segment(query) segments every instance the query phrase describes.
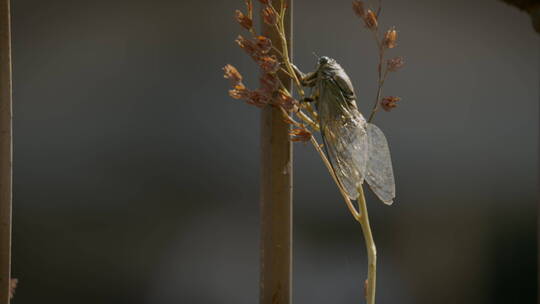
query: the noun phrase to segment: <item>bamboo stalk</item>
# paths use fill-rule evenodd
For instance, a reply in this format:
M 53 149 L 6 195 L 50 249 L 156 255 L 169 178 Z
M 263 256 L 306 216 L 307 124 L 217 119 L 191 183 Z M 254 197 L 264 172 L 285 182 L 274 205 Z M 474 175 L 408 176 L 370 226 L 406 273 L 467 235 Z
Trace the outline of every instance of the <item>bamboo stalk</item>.
M 11 68 L 11 48 L 10 25 L 10 0 L 0 0 L 0 304 L 9 304 L 11 269 L 11 229 L 12 185 L 12 111 Z
M 261 118 L 261 212 L 260 300 L 260 304 L 290 304 L 292 300 L 292 152 L 292 147 L 289 137 L 290 126 L 284 120 L 280 108 L 267 106 L 262 109 Z M 284 0 L 287 5 L 287 12 L 285 25 L 287 36 L 291 37 L 292 29 L 292 0 Z M 274 41 L 279 41 L 280 37 L 274 28 L 262 23 L 262 33 Z M 280 73 L 279 77 L 284 85 L 290 90 L 292 86 L 290 78 L 284 73 Z M 290 55 L 292 44 L 290 38 L 287 45 Z M 280 7 L 280 0 L 273 0 L 275 7 Z M 277 45 L 278 50 L 283 52 L 283 46 Z

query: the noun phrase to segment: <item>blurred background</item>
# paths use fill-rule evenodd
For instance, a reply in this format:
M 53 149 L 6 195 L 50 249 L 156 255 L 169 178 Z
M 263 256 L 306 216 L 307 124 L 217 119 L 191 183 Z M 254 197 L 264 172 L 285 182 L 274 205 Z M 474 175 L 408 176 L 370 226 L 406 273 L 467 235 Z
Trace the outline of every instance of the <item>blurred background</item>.
M 243 8 L 243 0 L 212 1 L 128 0 L 67 1 L 13 0 L 14 119 L 14 229 L 13 276 L 20 280 L 14 303 L 153 303 L 254 303 L 258 302 L 259 194 L 259 110 L 229 98 L 221 69 L 228 62 L 238 67 L 251 87 L 256 87 L 256 65 L 232 42 L 241 30 L 232 18 L 235 8 Z M 379 258 L 378 303 L 535 303 L 537 280 L 536 218 L 537 214 L 540 38 L 526 14 L 500 1 L 384 0 L 381 27 L 397 26 L 400 45 L 389 54 L 405 56 L 406 67 L 387 81 L 385 94 L 402 96 L 401 106 L 389 113 L 381 112 L 375 120 L 388 137 L 392 152 L 398 195 L 394 206 L 387 207 L 369 195 L 368 202 Z M 323 164 L 310 145 L 295 144 L 294 183 L 294 302 L 299 303 L 361 303 L 367 261 L 361 231 L 349 214 Z M 365 112 L 370 109 L 376 88 L 376 49 L 371 36 L 351 10 L 350 0 L 328 1 L 294 1 L 294 54 L 296 63 L 307 72 L 316 66 L 312 52 L 336 58 L 351 76 L 359 98 L 358 105 Z

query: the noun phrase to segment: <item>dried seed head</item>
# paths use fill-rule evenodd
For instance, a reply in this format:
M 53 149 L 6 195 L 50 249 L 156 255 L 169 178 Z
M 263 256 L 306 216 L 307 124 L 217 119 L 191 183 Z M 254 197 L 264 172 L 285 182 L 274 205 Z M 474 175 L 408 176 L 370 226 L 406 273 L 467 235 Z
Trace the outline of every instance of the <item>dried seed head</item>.
M 267 6 L 267 7 L 264 8 L 262 12 L 263 21 L 267 24 L 272 26 L 277 24 L 278 17 L 273 9 Z
M 256 44 L 240 35 L 239 35 L 235 41 L 240 47 L 241 48 L 253 58 L 258 58 L 258 48 Z
M 369 29 L 373 30 L 377 29 L 378 24 L 376 15 L 372 10 L 368 9 L 366 13 L 363 17 L 364 23 L 365 21 L 365 26 Z
M 397 38 L 397 31 L 394 29 L 396 28 L 390 28 L 385 34 L 383 42 L 384 47 L 391 49 L 392 48 L 394 48 L 398 45 L 396 44 Z
M 234 86 L 233 85 L 233 89 L 229 90 L 229 96 L 235 99 L 241 99 L 246 100 L 250 97 L 250 93 L 252 93 L 241 83 Z
M 268 5 L 269 4 L 269 0 L 259 0 L 259 2 L 265 5 Z
M 273 55 L 271 56 L 262 56 L 258 59 L 258 63 L 261 69 L 267 73 L 275 73 L 279 70 L 280 66 L 280 64 L 276 57 Z
M 352 2 L 352 6 L 353 10 L 358 17 L 364 18 L 365 14 L 365 10 L 363 1 L 360 1 L 356 0 Z
M 253 21 L 247 16 L 243 14 L 240 10 L 236 10 L 235 18 L 240 25 L 246 29 L 249 30 L 253 27 Z
M 291 141 L 296 142 L 306 142 L 310 140 L 312 135 L 311 132 L 306 129 L 294 129 L 289 132 L 289 133 L 291 137 Z
M 258 36 L 255 38 L 255 42 L 260 52 L 264 54 L 268 53 L 271 50 L 272 46 L 272 40 L 264 36 Z
M 402 99 L 396 96 L 388 96 L 384 98 L 383 98 L 381 102 L 381 104 L 384 110 L 386 111 L 390 111 L 394 108 L 397 107 L 397 102 L 398 102 Z
M 228 64 L 223 68 L 224 74 L 224 78 L 229 79 L 231 82 L 233 86 L 240 84 L 242 81 L 242 76 L 235 67 L 229 64 Z
M 297 100 L 290 96 L 280 91 L 278 96 L 274 101 L 275 104 L 282 106 L 285 110 L 290 111 L 296 111 L 298 108 L 299 103 Z
M 396 72 L 397 71 L 404 66 L 405 63 L 403 57 L 399 56 L 401 57 L 396 57 L 388 60 L 387 63 L 387 69 L 392 72 Z
M 261 90 L 270 96 L 278 89 L 280 84 L 276 74 L 272 74 L 266 73 L 260 77 L 260 82 Z
M 269 96 L 262 91 L 263 90 L 258 89 L 258 90 L 250 92 L 249 96 L 246 101 L 249 104 L 254 105 L 258 107 L 263 107 L 268 104 L 269 104 L 271 100 Z

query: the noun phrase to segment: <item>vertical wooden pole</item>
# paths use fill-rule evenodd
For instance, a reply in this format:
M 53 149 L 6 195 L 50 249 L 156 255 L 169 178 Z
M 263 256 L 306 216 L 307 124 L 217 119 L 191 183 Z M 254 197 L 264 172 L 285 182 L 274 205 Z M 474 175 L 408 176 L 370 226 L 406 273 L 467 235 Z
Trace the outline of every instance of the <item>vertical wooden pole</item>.
M 12 112 L 11 79 L 11 46 L 10 23 L 10 0 L 0 0 L 0 304 L 8 304 L 10 300 L 9 297 L 11 271 L 11 217 L 12 195 Z
M 270 106 L 262 108 L 261 121 L 261 250 L 260 271 L 260 304 L 290 304 L 292 300 L 292 169 L 292 147 L 289 137 L 290 126 L 284 122 L 283 117 L 279 110 Z M 288 5 L 285 25 L 289 44 L 289 53 L 292 54 L 291 36 L 292 32 L 292 0 L 284 0 Z M 274 28 L 268 26 L 262 22 L 263 34 L 271 39 L 276 47 L 281 50 L 280 40 Z M 290 90 L 292 83 L 286 76 L 280 75 L 282 81 Z M 280 8 L 279 0 L 273 0 L 274 7 Z

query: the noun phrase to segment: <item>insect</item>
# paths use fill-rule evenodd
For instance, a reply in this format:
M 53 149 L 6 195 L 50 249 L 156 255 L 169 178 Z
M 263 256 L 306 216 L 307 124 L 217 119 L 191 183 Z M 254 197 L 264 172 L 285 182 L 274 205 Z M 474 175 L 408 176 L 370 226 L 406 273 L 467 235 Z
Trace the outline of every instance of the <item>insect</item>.
M 297 74 L 303 86 L 314 88 L 313 96 L 304 101 L 314 102 L 317 110 L 320 128 L 326 153 L 337 179 L 346 191 L 349 197 L 354 200 L 358 198 L 359 194 L 358 190 L 365 180 L 373 191 L 381 201 L 388 205 L 392 204 L 395 197 L 395 183 L 388 143 L 382 131 L 375 125 L 366 121 L 358 109 L 356 103 L 356 96 L 350 79 L 342 67 L 332 58 L 323 56 L 318 59 L 318 65 L 316 71 L 306 74 L 302 73 L 298 68 L 294 67 Z

